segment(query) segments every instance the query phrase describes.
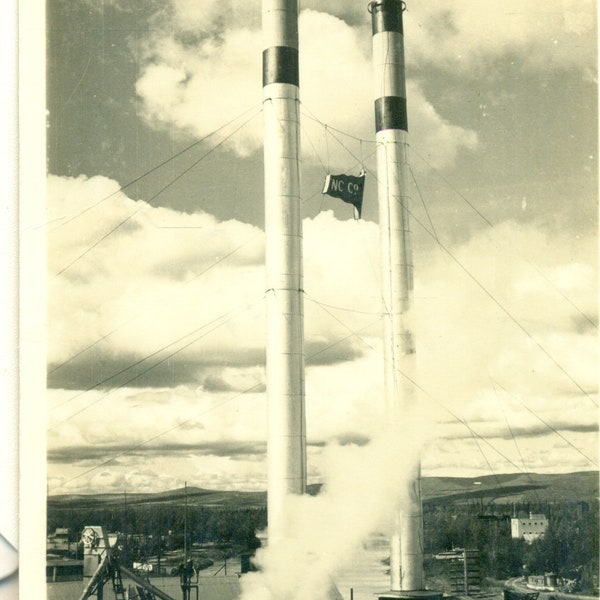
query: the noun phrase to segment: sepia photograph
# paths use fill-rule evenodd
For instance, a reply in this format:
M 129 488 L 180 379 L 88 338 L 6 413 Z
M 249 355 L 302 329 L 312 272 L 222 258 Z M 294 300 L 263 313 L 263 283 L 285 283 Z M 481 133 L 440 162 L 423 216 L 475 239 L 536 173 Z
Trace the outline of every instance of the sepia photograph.
M 21 495 L 20 597 L 29 600 L 34 581 L 47 600 L 352 600 L 393 599 L 586 600 L 599 597 L 598 336 L 598 151 L 597 4 L 591 0 L 507 0 L 503 2 L 420 0 L 46 0 L 44 14 L 25 14 L 20 29 L 21 216 L 21 448 L 34 445 L 39 467 L 24 470 Z M 41 77 L 29 73 L 27 56 L 42 63 Z M 37 151 L 24 140 L 37 135 Z

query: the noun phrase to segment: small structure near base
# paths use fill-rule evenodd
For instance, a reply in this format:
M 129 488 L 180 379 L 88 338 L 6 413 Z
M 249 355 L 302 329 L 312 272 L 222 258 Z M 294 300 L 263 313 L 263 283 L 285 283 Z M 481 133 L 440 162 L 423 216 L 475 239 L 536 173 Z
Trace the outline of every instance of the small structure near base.
M 92 596 L 96 596 L 98 600 L 104 600 L 104 585 L 111 581 L 115 600 L 126 600 L 126 591 L 121 577 L 126 577 L 134 582 L 138 596 L 144 600 L 174 600 L 173 598 L 120 564 L 118 552 L 110 542 L 109 537 L 104 528 L 100 526 L 88 526 L 83 529 L 82 538 L 84 546 L 84 553 L 83 572 L 84 578 L 87 582 L 79 600 L 86 600 Z
M 444 566 L 444 571 L 450 580 L 451 592 L 469 595 L 481 591 L 481 575 L 479 555 L 479 551 L 458 548 L 451 551 L 440 553 L 435 556 L 436 560 L 441 561 Z

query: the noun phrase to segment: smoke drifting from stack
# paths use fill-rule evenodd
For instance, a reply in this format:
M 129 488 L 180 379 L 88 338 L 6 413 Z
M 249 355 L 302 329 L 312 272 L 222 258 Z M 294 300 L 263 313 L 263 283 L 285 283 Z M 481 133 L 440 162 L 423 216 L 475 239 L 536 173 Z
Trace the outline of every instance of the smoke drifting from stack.
M 335 573 L 347 564 L 371 532 L 387 531 L 398 506 L 405 502 L 404 495 L 427 432 L 432 430 L 429 422 L 410 415 L 395 429 L 390 429 L 380 434 L 365 446 L 330 446 L 324 450 L 323 470 L 324 484 L 319 496 L 294 496 L 290 500 L 286 517 L 284 539 L 258 550 L 255 561 L 260 570 L 242 577 L 242 600 L 326 600 L 335 596 L 329 595 Z

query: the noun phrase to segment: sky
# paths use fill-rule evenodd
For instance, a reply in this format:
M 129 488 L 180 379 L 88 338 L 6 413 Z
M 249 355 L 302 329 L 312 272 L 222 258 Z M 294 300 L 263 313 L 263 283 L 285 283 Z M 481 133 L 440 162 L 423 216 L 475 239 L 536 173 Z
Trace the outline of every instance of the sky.
M 153 492 L 189 485 L 213 489 L 266 490 L 265 304 L 260 3 L 255 0 L 146 0 L 134 3 L 117 0 L 48 0 L 46 17 L 47 79 L 47 449 L 48 493 Z M 442 3 L 409 2 L 404 18 L 409 130 L 411 211 L 415 269 L 414 297 L 418 423 L 413 430 L 425 476 L 477 476 L 513 472 L 566 472 L 598 469 L 597 327 L 597 103 L 596 6 L 593 2 L 568 0 Z M 365 2 L 300 2 L 300 57 L 308 483 L 323 483 L 331 471 L 331 453 L 339 449 L 348 465 L 379 436 L 383 420 L 383 365 L 370 24 Z M 320 193 L 326 173 L 357 173 L 368 172 L 362 220 L 356 222 L 350 206 Z

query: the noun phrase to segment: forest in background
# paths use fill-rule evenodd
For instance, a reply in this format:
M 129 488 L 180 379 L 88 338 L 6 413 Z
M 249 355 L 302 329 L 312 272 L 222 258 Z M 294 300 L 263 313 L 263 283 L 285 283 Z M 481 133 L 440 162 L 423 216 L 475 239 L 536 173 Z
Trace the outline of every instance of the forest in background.
M 458 548 L 478 549 L 482 577 L 501 580 L 526 574 L 554 573 L 560 577 L 579 580 L 581 590 L 593 590 L 598 584 L 599 525 L 597 493 L 587 487 L 580 490 L 581 501 L 558 500 L 537 484 L 526 490 L 513 490 L 515 501 L 505 502 L 508 487 L 470 491 L 468 486 L 459 486 L 454 480 L 443 480 L 436 489 L 430 481 L 424 503 L 424 539 L 427 570 L 433 574 L 440 569 L 434 558 L 438 553 Z M 69 497 L 49 497 L 48 502 L 48 535 L 58 528 L 69 528 L 74 553 L 82 530 L 86 525 L 102 525 L 110 532 L 119 532 L 123 561 L 130 563 L 176 553 L 184 548 L 220 547 L 225 555 L 254 550 L 260 543 L 255 534 L 267 526 L 266 494 L 262 493 L 221 492 L 190 488 L 159 494 L 134 494 Z M 543 537 L 531 543 L 511 538 L 510 518 L 514 515 L 525 517 L 530 513 L 543 513 L 549 520 L 548 530 Z M 318 494 L 321 486 L 310 486 L 309 493 Z M 570 499 L 578 493 L 570 486 Z M 594 481 L 596 474 L 583 479 Z

